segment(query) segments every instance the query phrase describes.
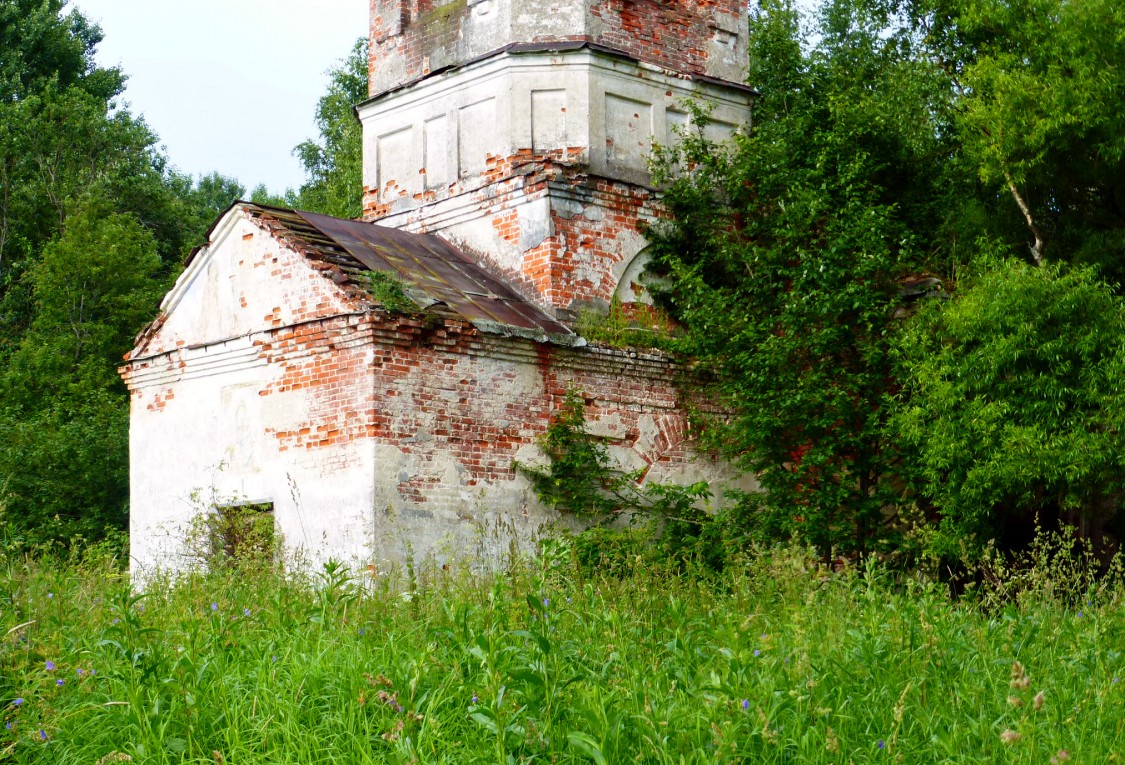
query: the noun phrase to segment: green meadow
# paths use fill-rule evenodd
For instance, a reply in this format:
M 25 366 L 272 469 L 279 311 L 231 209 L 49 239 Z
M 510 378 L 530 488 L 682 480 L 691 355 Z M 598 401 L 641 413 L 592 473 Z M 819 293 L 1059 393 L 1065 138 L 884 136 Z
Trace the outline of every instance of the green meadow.
M 373 579 L 332 565 L 308 578 L 246 566 L 152 582 L 141 595 L 109 556 L 9 557 L 0 564 L 0 762 L 9 763 L 661 763 L 1112 763 L 1125 755 L 1125 622 L 1120 587 L 1058 564 L 1004 575 L 951 598 L 948 584 L 870 566 L 832 573 L 800 550 L 774 550 L 733 562 L 719 575 L 641 565 L 596 575 L 580 568 L 565 541 L 499 572 L 417 571 Z

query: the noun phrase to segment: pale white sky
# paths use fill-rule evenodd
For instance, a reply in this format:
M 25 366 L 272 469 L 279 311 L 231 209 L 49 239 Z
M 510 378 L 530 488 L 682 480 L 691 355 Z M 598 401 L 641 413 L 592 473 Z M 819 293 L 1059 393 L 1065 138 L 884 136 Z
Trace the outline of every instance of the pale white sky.
M 72 0 L 70 5 L 101 26 L 104 36 L 96 54 L 99 65 L 120 65 L 129 78 L 124 98 L 158 135 L 172 163 L 182 172 L 198 175 L 215 171 L 237 178 L 249 191 L 262 182 L 275 192 L 300 185 L 304 175 L 291 149 L 298 143 L 317 134 L 313 120 L 316 102 L 327 88 L 326 71 L 349 53 L 354 40 L 367 34 L 368 0 L 194 0 L 178 3 L 161 0 Z

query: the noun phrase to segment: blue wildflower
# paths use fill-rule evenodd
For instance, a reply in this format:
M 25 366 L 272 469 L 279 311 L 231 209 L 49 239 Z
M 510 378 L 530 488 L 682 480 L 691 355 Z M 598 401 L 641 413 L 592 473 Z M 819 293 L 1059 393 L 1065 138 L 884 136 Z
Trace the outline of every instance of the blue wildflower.
M 49 591 L 47 595 L 48 599 L 52 599 L 54 597 L 54 593 Z
M 56 686 L 60 687 L 64 685 L 65 685 L 65 681 L 61 678 L 60 678 L 56 680 Z
M 56 669 L 54 662 L 47 660 L 45 663 L 45 667 L 47 671 L 52 671 Z
M 11 702 L 12 706 L 18 707 L 22 705 L 23 704 L 25 700 L 22 698 L 16 698 Z
M 40 739 L 45 741 L 47 739 L 47 735 L 45 731 L 46 730 L 40 729 L 39 731 L 39 735 Z
M 548 607 L 550 603 L 550 602 L 549 598 L 545 598 L 544 597 L 543 602 L 544 607 Z
M 12 728 L 12 723 L 10 722 L 6 722 L 5 727 L 6 729 L 10 731 Z
M 471 701 L 474 705 L 478 703 L 478 696 L 474 694 L 472 697 Z
M 248 608 L 243 608 L 243 613 L 245 617 L 250 617 L 251 615 L 251 610 Z
M 754 649 L 753 654 L 756 657 L 760 656 L 761 652 L 759 649 Z
M 749 703 L 748 699 L 743 699 L 741 703 L 742 709 L 747 711 L 749 707 Z
M 218 610 L 218 606 L 217 602 L 212 602 L 210 607 L 212 611 L 216 611 Z
M 881 750 L 885 748 L 885 741 L 881 739 L 877 741 L 877 748 Z

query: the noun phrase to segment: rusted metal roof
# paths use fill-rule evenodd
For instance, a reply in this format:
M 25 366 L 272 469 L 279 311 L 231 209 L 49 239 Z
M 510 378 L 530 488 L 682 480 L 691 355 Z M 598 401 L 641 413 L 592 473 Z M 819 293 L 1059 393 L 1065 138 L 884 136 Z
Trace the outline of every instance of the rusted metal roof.
M 353 285 L 366 289 L 362 273 L 378 272 L 390 275 L 400 282 L 406 295 L 422 309 L 443 305 L 484 332 L 519 336 L 566 345 L 584 344 L 581 338 L 443 238 L 435 235 L 411 233 L 362 221 L 346 220 L 324 215 L 251 203 L 238 202 L 247 213 L 267 224 L 273 232 L 299 245 L 301 249 L 334 266 Z

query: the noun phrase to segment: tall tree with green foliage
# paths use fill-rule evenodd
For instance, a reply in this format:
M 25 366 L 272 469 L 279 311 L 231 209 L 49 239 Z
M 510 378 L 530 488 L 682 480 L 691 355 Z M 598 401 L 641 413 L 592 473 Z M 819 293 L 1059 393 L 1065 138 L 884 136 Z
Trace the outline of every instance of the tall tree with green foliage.
M 1018 254 L 1037 264 L 1051 259 L 1094 264 L 1113 283 L 1125 280 L 1125 108 L 1125 4 L 1110 0 L 920 0 L 910 5 L 931 56 L 950 76 L 958 101 L 957 132 L 976 171 L 988 188 L 1007 199 L 1000 210 L 1007 241 L 1021 244 Z
M 195 245 L 215 215 L 243 192 L 236 183 L 217 174 L 195 181 L 172 172 L 145 123 L 115 102 L 125 83 L 121 71 L 95 66 L 93 53 L 102 33 L 75 10 L 65 14 L 62 0 L 13 0 L 0 5 L 0 508 L 5 508 L 4 523 L 30 541 L 100 535 L 106 527 L 123 526 L 127 502 L 127 396 L 115 370 L 137 330 L 155 314 L 157 301 L 191 245 Z
M 31 325 L 0 375 L 4 401 L 0 408 L 0 474 L 4 475 L 4 502 L 11 516 L 7 519 L 32 539 L 83 537 L 96 539 L 107 527 L 124 526 L 127 504 L 128 410 L 116 372 L 123 348 L 128 348 L 134 333 L 150 317 L 165 283 L 154 237 L 133 215 L 110 213 L 90 205 L 68 217 L 64 231 L 44 248 L 40 259 L 28 272 L 35 310 Z
M 686 333 L 674 345 L 709 372 L 733 415 L 713 428 L 712 437 L 727 453 L 758 476 L 766 494 L 761 509 L 745 514 L 754 531 L 772 537 L 800 532 L 826 555 L 834 548 L 871 551 L 889 543 L 884 510 L 896 494 L 889 480 L 897 454 L 885 436 L 885 401 L 895 386 L 887 336 L 896 331 L 901 279 L 951 255 L 932 244 L 955 201 L 956 185 L 942 173 L 954 147 L 940 128 L 949 122 L 949 99 L 936 68 L 909 53 L 910 35 L 887 36 L 887 9 L 864 2 L 833 2 L 822 10 L 819 45 L 805 52 L 798 13 L 790 4 L 766 0 L 751 20 L 751 81 L 760 91 L 753 130 L 726 154 L 690 135 L 674 158 L 687 171 L 672 179 L 665 198 L 675 223 L 654 229 L 655 262 L 673 282 L 666 299 Z
M 977 261 L 948 304 L 926 306 L 901 339 L 898 375 L 903 385 L 892 435 L 904 447 L 906 471 L 918 502 L 939 521 L 936 549 L 949 556 L 973 553 L 992 537 L 1007 547 L 1027 542 L 1035 524 L 1070 524 L 1099 544 L 1125 536 L 1125 516 L 1120 511 L 1125 471 L 1120 455 L 1123 409 L 1116 381 L 1121 375 L 1121 284 L 1125 274 L 1125 121 L 1125 5 L 1105 0 L 921 0 L 910 5 L 926 50 L 948 76 L 956 99 L 955 133 L 963 148 L 963 170 L 980 180 L 993 214 L 977 225 Z
M 316 111 L 316 121 L 320 134 L 319 141 L 307 140 L 294 149 L 305 170 L 307 179 L 300 189 L 299 197 L 302 208 L 342 218 L 358 218 L 362 212 L 362 129 L 354 111 L 356 105 L 368 97 L 368 41 L 365 36 L 356 41 L 350 54 L 329 72 L 330 82 L 328 92 L 319 100 Z

